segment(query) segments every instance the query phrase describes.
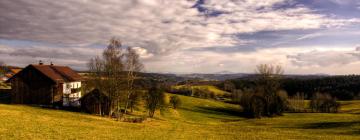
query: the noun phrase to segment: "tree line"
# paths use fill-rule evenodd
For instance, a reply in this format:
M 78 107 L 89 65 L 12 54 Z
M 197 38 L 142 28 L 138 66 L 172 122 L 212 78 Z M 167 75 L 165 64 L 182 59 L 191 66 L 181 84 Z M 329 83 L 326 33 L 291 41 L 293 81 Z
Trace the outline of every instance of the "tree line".
M 284 78 L 279 81 L 280 87 L 287 92 L 289 96 L 293 96 L 297 94 L 303 94 L 305 99 L 310 99 L 317 93 L 326 93 L 340 100 L 350 100 L 359 99 L 360 87 L 360 75 L 347 75 L 345 76 L 331 76 L 311 78 Z M 250 89 L 256 86 L 256 81 L 255 77 L 250 79 L 236 79 L 228 80 L 217 86 L 225 90 L 230 91 L 234 89 Z
M 282 115 L 286 111 L 297 112 L 301 112 L 308 111 L 305 109 L 304 94 L 297 92 L 289 97 L 288 93 L 284 87 L 284 81 L 287 81 L 283 77 L 283 70 L 281 66 L 275 65 L 262 64 L 257 66 L 256 70 L 256 74 L 254 78 L 243 80 L 229 80 L 222 83 L 219 87 L 227 91 L 232 93 L 231 100 L 232 98 L 232 103 L 239 104 L 242 108 L 245 115 L 256 118 L 265 117 L 270 117 Z M 316 92 L 311 98 L 310 105 L 312 112 L 337 112 L 340 105 L 337 101 L 336 97 L 332 96 L 327 93 Z

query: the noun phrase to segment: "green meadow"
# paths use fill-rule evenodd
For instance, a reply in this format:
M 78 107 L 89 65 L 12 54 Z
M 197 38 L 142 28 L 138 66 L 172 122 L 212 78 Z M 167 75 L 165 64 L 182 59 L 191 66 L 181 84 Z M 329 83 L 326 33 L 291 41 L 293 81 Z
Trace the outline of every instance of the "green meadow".
M 156 140 L 163 139 L 182 139 L 186 140 L 209 139 L 278 139 L 322 139 L 326 140 L 339 139 L 360 139 L 360 101 L 341 102 L 343 106 L 340 113 L 285 113 L 283 116 L 271 118 L 251 119 L 243 117 L 239 106 L 212 100 L 195 98 L 181 95 L 182 105 L 179 109 L 175 110 L 169 107 L 161 113 L 157 112 L 154 119 L 149 119 L 142 123 L 129 123 L 116 121 L 105 117 L 73 112 L 20 105 L 0 104 L 0 139 L 152 139 Z

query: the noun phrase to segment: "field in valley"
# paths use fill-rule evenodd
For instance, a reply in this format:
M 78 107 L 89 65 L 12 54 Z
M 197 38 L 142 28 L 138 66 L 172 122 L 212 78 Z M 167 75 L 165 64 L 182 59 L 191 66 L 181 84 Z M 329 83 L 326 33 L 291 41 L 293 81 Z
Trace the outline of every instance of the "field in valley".
M 240 107 L 238 106 L 217 101 L 180 96 L 183 103 L 180 109 L 174 110 L 169 108 L 161 114 L 157 113 L 155 118 L 142 123 L 131 123 L 119 122 L 106 118 L 87 114 L 19 105 L 0 104 L 0 139 L 155 139 L 182 139 L 186 140 L 191 139 L 195 140 L 200 139 L 324 139 L 328 140 L 335 139 L 360 139 L 360 101 L 343 102 L 342 113 L 333 114 L 321 113 L 287 113 L 282 116 L 273 118 L 249 119 L 241 116 Z

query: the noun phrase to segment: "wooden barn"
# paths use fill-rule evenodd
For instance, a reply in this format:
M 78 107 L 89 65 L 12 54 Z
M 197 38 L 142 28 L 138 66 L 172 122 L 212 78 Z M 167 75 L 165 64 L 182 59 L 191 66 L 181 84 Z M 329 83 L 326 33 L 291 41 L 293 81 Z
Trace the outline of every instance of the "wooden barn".
M 106 115 L 110 114 L 109 113 L 109 98 L 98 90 L 96 89 L 93 90 L 82 97 L 81 97 L 80 101 L 81 103 L 81 107 L 82 111 L 93 114 Z
M 31 64 L 7 80 L 6 82 L 11 83 L 12 90 L 11 91 L 11 102 L 17 104 L 32 104 L 45 105 L 68 106 L 80 106 L 79 100 L 81 96 L 81 87 L 82 77 L 76 72 L 70 68 L 66 66 L 57 66 L 52 64 L 48 65 L 44 65 L 42 62 L 37 65 Z

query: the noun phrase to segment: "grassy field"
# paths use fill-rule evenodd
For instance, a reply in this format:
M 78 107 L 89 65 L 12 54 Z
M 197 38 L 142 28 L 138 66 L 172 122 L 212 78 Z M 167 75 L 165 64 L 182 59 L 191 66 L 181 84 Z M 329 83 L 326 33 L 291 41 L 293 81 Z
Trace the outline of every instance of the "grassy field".
M 342 102 L 344 106 L 341 113 L 336 114 L 316 113 L 288 113 L 283 116 L 274 118 L 253 119 L 249 119 L 242 117 L 238 106 L 224 103 L 216 101 L 183 96 L 180 96 L 183 102 L 182 108 L 175 110 L 170 108 L 161 115 L 158 112 L 155 119 L 149 120 L 143 123 L 131 123 L 119 122 L 106 118 L 86 114 L 18 105 L 12 105 L 0 104 L 0 139 L 155 139 L 182 139 L 186 140 L 191 139 L 195 140 L 200 139 L 324 139 L 328 140 L 335 139 L 360 139 L 360 116 L 359 111 L 360 101 Z
M 221 90 L 215 86 L 205 85 L 198 85 L 196 86 L 190 86 L 190 88 L 194 89 L 207 90 L 214 93 L 214 95 L 219 96 L 228 95 L 231 93 Z M 175 86 L 172 88 L 178 89 L 183 87 L 187 87 L 183 85 L 178 85 L 180 86 Z

